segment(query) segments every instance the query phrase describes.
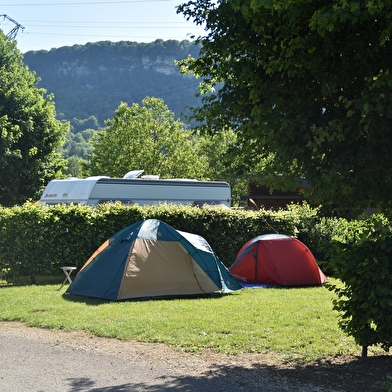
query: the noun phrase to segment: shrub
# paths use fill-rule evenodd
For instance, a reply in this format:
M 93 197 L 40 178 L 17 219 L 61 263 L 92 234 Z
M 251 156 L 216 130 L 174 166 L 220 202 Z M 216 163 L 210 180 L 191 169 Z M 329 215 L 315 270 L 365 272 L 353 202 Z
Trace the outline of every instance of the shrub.
M 333 276 L 333 269 L 329 264 L 328 257 L 328 253 L 331 246 L 331 241 L 339 225 L 339 219 L 335 218 L 329 218 L 322 216 L 317 208 L 311 208 L 308 204 L 304 203 L 303 205 L 298 205 L 294 204 L 290 205 L 288 209 L 291 213 L 292 219 L 296 219 L 293 223 L 296 228 L 296 237 L 310 249 L 315 257 L 319 266 L 327 276 Z
M 392 236 L 390 223 L 388 219 L 381 215 L 374 215 L 368 219 L 348 222 L 343 220 L 340 221 L 337 234 L 333 239 L 330 254 L 331 264 L 334 269 L 336 277 L 340 278 L 343 285 L 331 284 L 329 289 L 337 294 L 337 298 L 333 303 L 334 309 L 340 312 L 339 327 L 348 335 L 354 337 L 356 343 L 363 347 L 362 355 L 367 356 L 367 346 L 380 345 L 387 352 L 392 344 Z

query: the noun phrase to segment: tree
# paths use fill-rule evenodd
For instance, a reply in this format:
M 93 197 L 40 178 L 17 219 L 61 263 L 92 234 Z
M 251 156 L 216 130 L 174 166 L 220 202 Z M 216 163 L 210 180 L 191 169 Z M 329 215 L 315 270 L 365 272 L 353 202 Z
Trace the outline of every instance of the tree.
M 196 132 L 198 147 L 200 154 L 208 163 L 208 168 L 205 175 L 210 180 L 223 180 L 230 184 L 232 191 L 232 201 L 233 205 L 239 205 L 245 201 L 241 201 L 241 197 L 248 193 L 248 176 L 244 174 L 251 170 L 257 172 L 265 163 L 265 161 L 256 156 L 252 158 L 252 163 L 248 162 L 244 162 L 244 158 L 242 152 L 243 146 L 238 141 L 237 133 L 230 129 L 224 129 L 211 135 L 204 133 Z
M 196 149 L 192 133 L 186 130 L 183 123 L 175 119 L 173 114 L 161 99 L 146 96 L 141 105 L 135 103 L 130 107 L 125 103 L 120 104 L 112 119 L 106 121 L 107 127 L 97 132 L 92 141 L 93 150 L 90 161 L 86 165 L 86 172 L 91 175 L 105 175 L 121 177 L 131 169 L 144 169 L 145 174 L 151 174 L 158 175 L 162 178 L 188 177 L 202 179 L 206 170 L 207 163 L 200 158 Z
M 78 177 L 82 175 L 82 169 L 85 161 L 77 155 L 73 155 L 67 158 L 67 167 L 68 168 L 64 169 L 63 174 L 72 177 Z
M 16 42 L 6 37 L 0 30 L 0 189 L 0 205 L 9 206 L 25 202 L 28 198 L 35 198 L 50 179 L 59 174 L 63 165 L 63 160 L 57 150 L 63 142 L 69 126 L 55 119 L 55 107 L 50 95 L 45 97 L 46 90 L 35 87 L 39 80 L 23 63 L 23 57 L 16 47 Z
M 268 173 L 285 174 L 295 177 L 304 175 L 312 186 L 310 200 L 334 207 L 390 206 L 392 183 L 390 171 L 392 164 L 392 56 L 391 43 L 392 19 L 392 3 L 385 1 L 331 1 L 287 0 L 282 1 L 214 0 L 196 0 L 180 5 L 177 10 L 187 18 L 206 27 L 206 35 L 197 39 L 202 48 L 198 59 L 189 58 L 180 62 L 181 69 L 203 78 L 209 87 L 223 86 L 204 98 L 202 106 L 194 110 L 194 118 L 204 122 L 205 128 L 215 131 L 225 127 L 232 127 L 247 148 L 243 153 L 250 156 L 256 152 L 266 157 L 272 153 L 274 158 L 268 168 Z

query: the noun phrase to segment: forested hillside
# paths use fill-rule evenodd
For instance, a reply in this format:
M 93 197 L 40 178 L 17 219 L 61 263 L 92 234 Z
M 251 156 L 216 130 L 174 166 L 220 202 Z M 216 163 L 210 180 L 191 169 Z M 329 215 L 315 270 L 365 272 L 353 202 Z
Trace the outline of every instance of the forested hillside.
M 189 41 L 169 41 L 157 40 L 152 43 L 140 43 L 125 41 L 115 43 L 106 41 L 42 51 L 31 51 L 24 54 L 24 62 L 41 80 L 38 86 L 46 89 L 48 93 L 53 93 L 58 119 L 71 121 L 72 133 L 76 134 L 86 129 L 96 129 L 103 126 L 106 119 L 112 118 L 115 110 L 122 101 L 130 105 L 135 102 L 140 102 L 147 96 L 162 98 L 170 109 L 184 122 L 188 106 L 197 105 L 198 101 L 195 95 L 198 82 L 194 77 L 181 75 L 173 61 L 184 59 L 189 55 L 198 56 L 198 47 Z

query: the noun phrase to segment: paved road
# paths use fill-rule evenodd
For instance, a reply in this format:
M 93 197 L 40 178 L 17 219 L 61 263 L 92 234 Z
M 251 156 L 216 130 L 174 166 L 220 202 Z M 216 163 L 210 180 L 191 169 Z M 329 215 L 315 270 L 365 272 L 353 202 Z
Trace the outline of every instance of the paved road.
M 94 337 L 79 333 L 67 333 L 31 328 L 16 323 L 0 323 L 0 392 L 62 392 L 91 391 L 111 392 L 118 391 L 147 391 L 151 392 L 176 391 L 246 392 L 263 391 L 271 392 L 296 391 L 327 391 L 310 384 L 297 385 L 291 382 L 282 374 L 275 373 L 263 368 L 257 369 L 245 368 L 234 362 L 213 364 L 204 362 L 202 357 L 174 352 L 158 344 L 156 349 L 151 350 L 152 345 L 141 344 Z

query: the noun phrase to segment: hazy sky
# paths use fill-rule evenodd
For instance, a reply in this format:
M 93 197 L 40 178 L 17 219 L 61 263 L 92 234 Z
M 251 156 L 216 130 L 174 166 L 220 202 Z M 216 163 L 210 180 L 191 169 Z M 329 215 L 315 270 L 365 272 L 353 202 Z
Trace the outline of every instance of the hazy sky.
M 192 22 L 187 22 L 182 14 L 176 15 L 176 6 L 188 0 L 95 0 L 3 0 L 4 4 L 0 5 L 0 28 L 5 34 L 9 34 L 16 25 L 2 15 L 6 15 L 25 28 L 19 29 L 16 37 L 18 49 L 23 53 L 27 51 L 55 48 L 105 40 L 114 42 L 121 41 L 151 42 L 157 39 L 169 40 L 173 39 L 178 40 L 189 39 L 192 34 L 197 36 L 204 33 L 203 28 L 195 26 Z

